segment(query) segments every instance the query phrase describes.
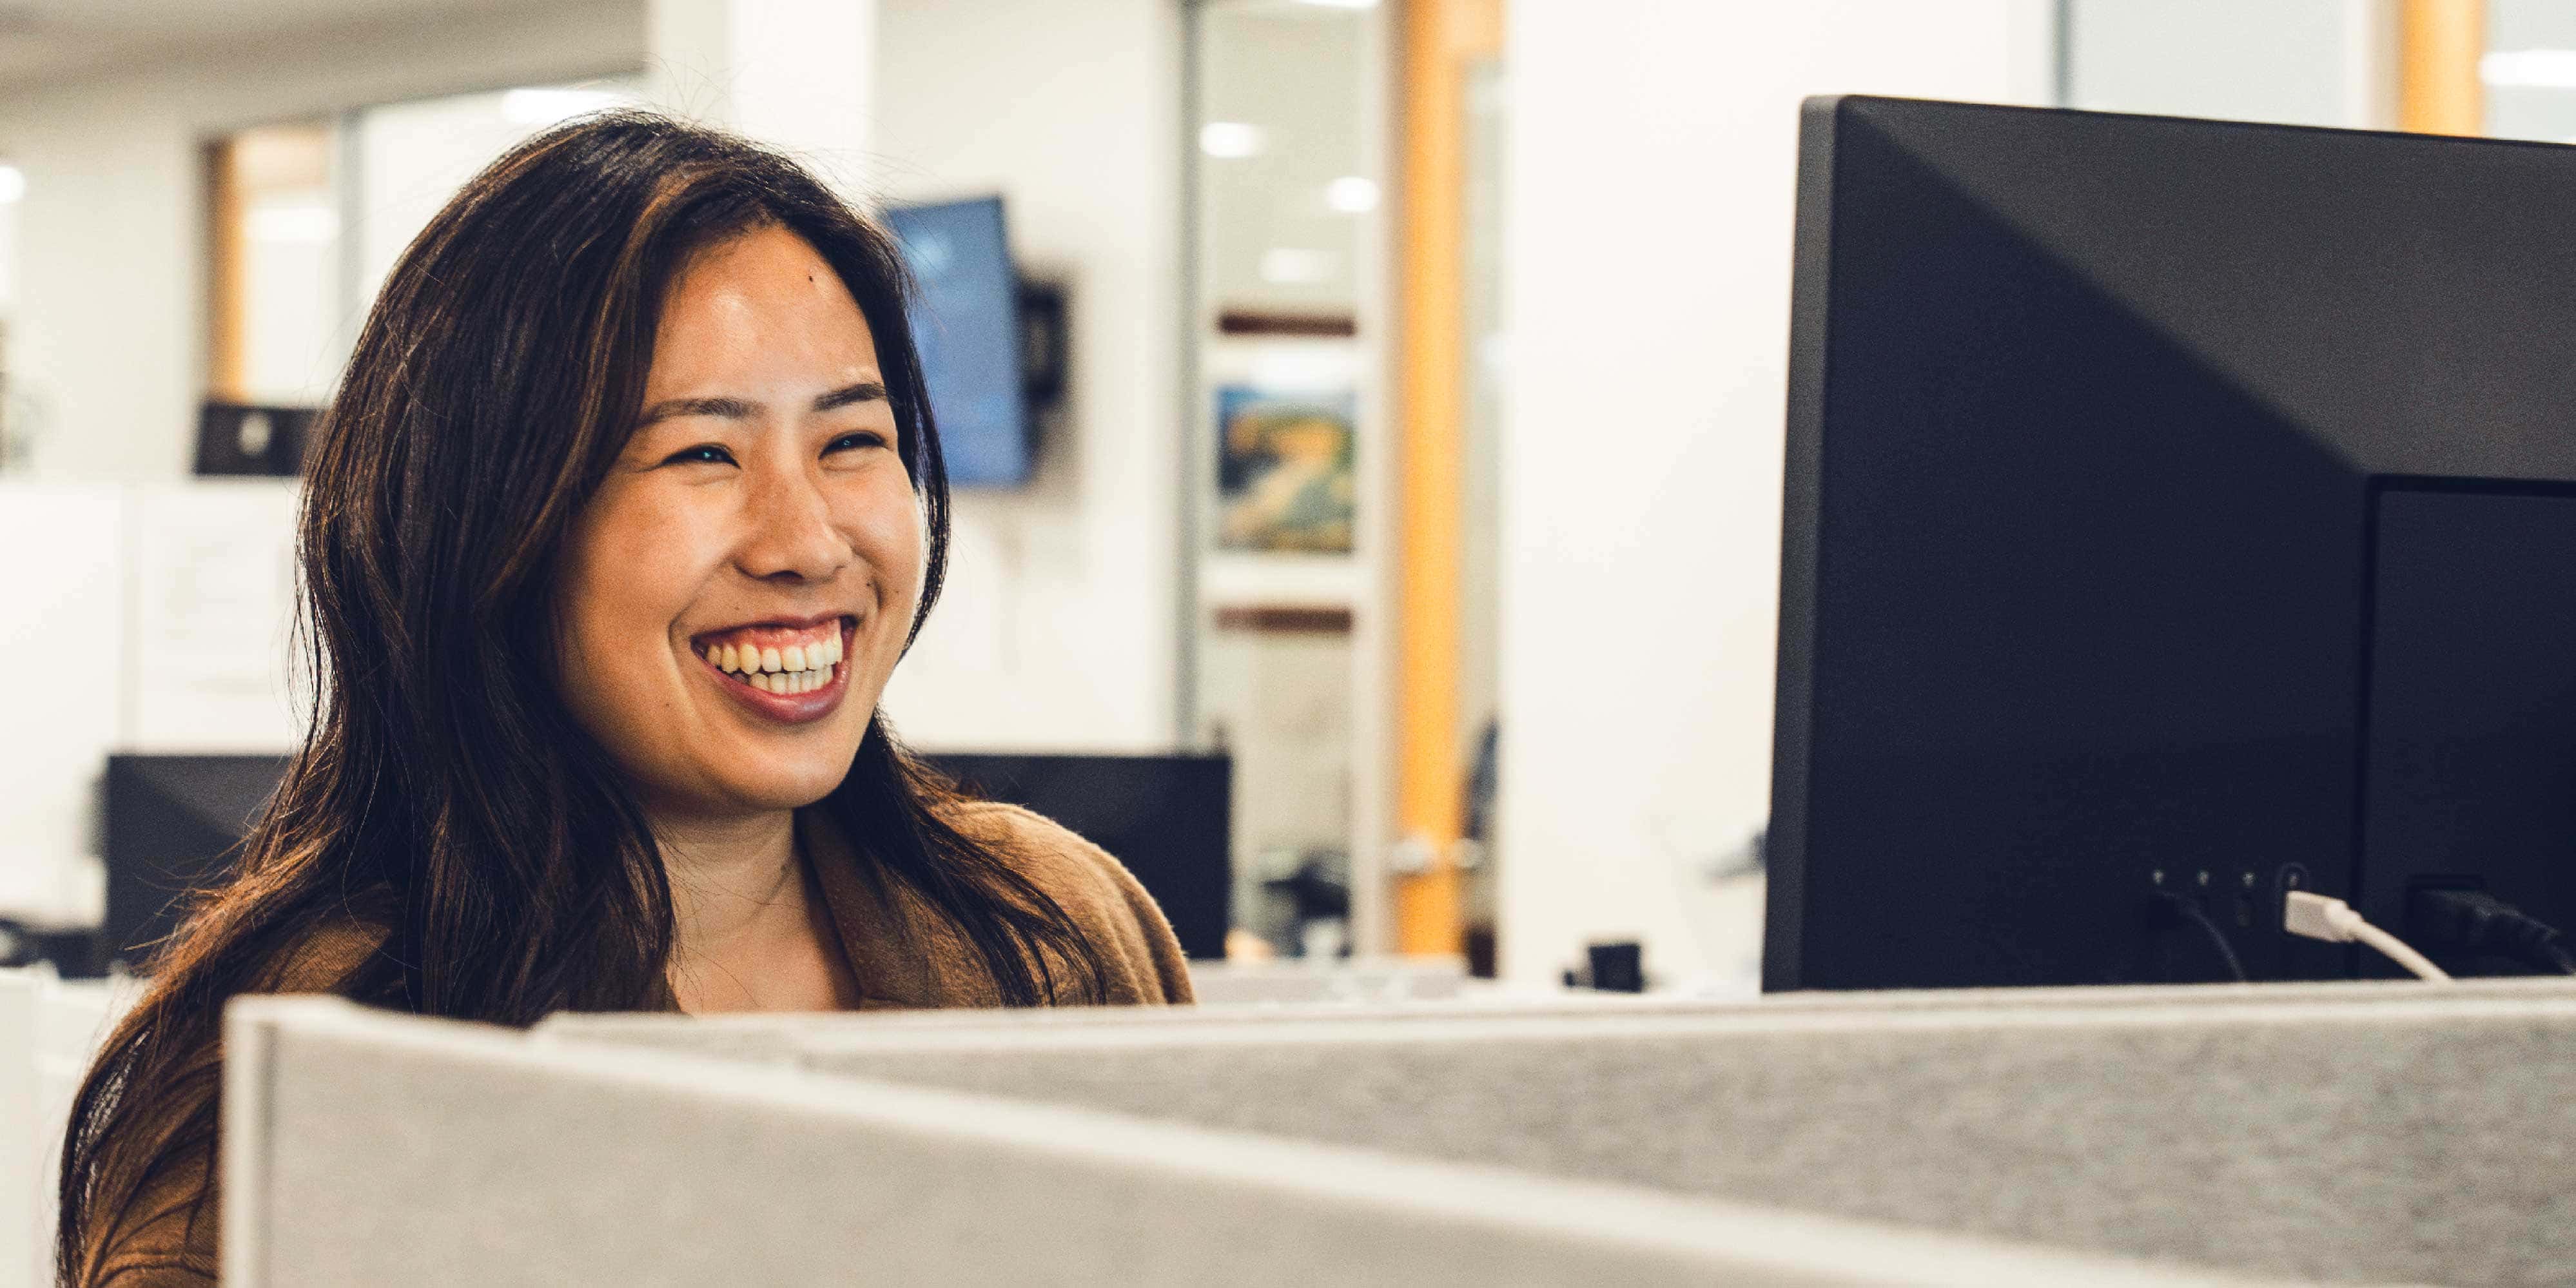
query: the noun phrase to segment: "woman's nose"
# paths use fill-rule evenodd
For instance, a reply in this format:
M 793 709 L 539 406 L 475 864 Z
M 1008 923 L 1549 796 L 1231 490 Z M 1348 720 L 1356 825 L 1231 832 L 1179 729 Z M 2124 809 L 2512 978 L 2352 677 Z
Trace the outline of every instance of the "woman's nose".
M 831 509 L 816 480 L 803 471 L 771 470 L 756 486 L 747 504 L 747 532 L 738 561 L 751 576 L 766 579 L 789 575 L 804 581 L 828 580 L 853 558 L 853 546 L 833 523 Z

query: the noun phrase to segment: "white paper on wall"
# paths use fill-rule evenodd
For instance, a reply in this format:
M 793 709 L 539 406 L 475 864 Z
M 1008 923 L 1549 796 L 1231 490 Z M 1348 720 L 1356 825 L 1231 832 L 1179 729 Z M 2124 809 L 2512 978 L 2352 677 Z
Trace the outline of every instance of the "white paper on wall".
M 294 480 L 242 479 L 139 488 L 129 518 L 130 700 L 120 749 L 143 752 L 285 752 L 298 743 L 302 719 L 289 686 L 294 595 L 293 537 L 297 490 Z

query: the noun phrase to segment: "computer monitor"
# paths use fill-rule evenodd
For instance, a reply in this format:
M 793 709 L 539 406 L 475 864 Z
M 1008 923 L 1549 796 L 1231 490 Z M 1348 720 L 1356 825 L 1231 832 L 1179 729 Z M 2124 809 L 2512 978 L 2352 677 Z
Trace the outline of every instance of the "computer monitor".
M 152 949 L 178 927 L 189 893 L 212 883 L 225 872 L 235 850 L 280 783 L 288 760 L 283 756 L 113 754 L 108 759 L 105 786 L 104 862 L 106 870 L 106 908 L 99 940 L 101 967 L 117 961 L 138 972 L 147 970 Z
M 1008 249 L 1002 200 L 996 197 L 968 201 L 891 207 L 883 211 L 922 293 L 913 317 L 915 337 L 951 483 L 964 486 L 1008 485 L 1026 482 L 1033 468 L 1032 423 L 1023 360 L 1018 278 Z
M 1222 958 L 1231 914 L 1230 821 L 1231 760 L 1223 755 L 1061 755 L 939 754 L 926 758 L 980 796 L 1033 809 L 1101 845 L 1128 867 L 1162 908 L 1189 957 Z M 283 776 L 287 760 L 279 756 L 119 754 L 109 757 L 106 785 L 107 910 L 101 938 L 103 956 L 143 972 L 150 947 L 176 929 L 186 894 L 217 879 Z
M 2225 978 L 2223 959 L 2163 891 L 2206 913 L 2257 980 L 2393 973 L 2349 948 L 2289 939 L 2275 929 L 2285 888 L 2313 887 L 2402 934 L 2409 892 L 2429 882 L 2474 882 L 2557 925 L 2576 927 L 2576 233 L 2576 147 L 1847 96 L 1805 105 L 1799 162 L 1765 982 L 1766 989 L 2072 984 Z
M 924 757 L 978 797 L 1019 805 L 1059 822 L 1117 857 L 1157 901 L 1187 956 L 1193 959 L 1222 959 L 1231 916 L 1231 758 L 1225 755 L 930 754 Z
M 301 472 L 304 451 L 319 410 L 313 407 L 261 406 L 209 400 L 201 404 L 194 467 L 195 474 L 210 476 L 242 475 L 293 477 Z

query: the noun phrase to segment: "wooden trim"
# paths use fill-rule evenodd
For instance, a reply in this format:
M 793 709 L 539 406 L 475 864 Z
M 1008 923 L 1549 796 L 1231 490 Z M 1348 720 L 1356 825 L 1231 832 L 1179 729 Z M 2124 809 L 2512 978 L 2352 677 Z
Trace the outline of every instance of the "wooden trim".
M 1399 19 L 1399 178 L 1396 430 L 1398 464 L 1394 717 L 1396 831 L 1404 848 L 1428 860 L 1427 870 L 1397 879 L 1394 893 L 1396 948 L 1404 954 L 1458 955 L 1464 944 L 1463 880 L 1454 858 L 1462 824 L 1465 758 L 1459 739 L 1466 394 L 1465 246 L 1467 87 L 1472 65 L 1502 54 L 1502 0 L 1407 0 Z
M 249 403 L 247 358 L 248 262 L 246 199 L 232 139 L 209 140 L 202 148 L 206 218 L 206 396 L 213 401 Z
M 1358 332 L 1356 318 L 1350 314 L 1304 314 L 1243 310 L 1228 310 L 1218 313 L 1217 330 L 1224 335 L 1260 335 L 1306 337 L 1355 337 Z
M 1271 605 L 1226 605 L 1215 609 L 1215 624 L 1219 630 L 1269 633 L 1350 634 L 1354 623 L 1354 614 L 1348 607 Z
M 2407 131 L 2455 135 L 2482 135 L 2485 131 L 2483 84 L 2479 73 L 2486 42 L 2485 0 L 2400 0 L 2399 60 L 2400 64 L 2399 127 Z

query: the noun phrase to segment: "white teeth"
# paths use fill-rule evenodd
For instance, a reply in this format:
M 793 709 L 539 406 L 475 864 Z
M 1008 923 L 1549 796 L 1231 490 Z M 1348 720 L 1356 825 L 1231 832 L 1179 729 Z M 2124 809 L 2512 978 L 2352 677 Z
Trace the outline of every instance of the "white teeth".
M 836 622 L 828 634 L 811 642 L 777 647 L 759 647 L 744 643 L 709 644 L 703 654 L 708 663 L 725 672 L 736 674 L 764 691 L 788 694 L 807 692 L 830 684 L 836 667 L 843 661 L 845 647 Z

